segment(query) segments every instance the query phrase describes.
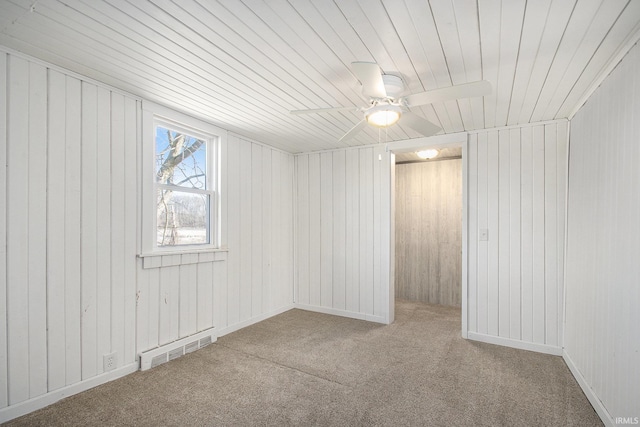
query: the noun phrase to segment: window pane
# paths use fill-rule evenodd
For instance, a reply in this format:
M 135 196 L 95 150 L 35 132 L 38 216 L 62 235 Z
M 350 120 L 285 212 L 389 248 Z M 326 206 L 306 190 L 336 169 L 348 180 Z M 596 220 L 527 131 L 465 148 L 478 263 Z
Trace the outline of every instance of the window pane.
M 202 244 L 210 243 L 207 231 L 207 221 L 209 209 L 209 195 L 166 190 L 158 190 L 157 199 L 157 243 L 158 247 L 167 246 Z
M 156 126 L 156 182 L 163 184 L 169 184 L 191 188 L 206 189 L 206 155 L 207 145 L 205 140 L 201 139 L 168 129 L 161 126 Z

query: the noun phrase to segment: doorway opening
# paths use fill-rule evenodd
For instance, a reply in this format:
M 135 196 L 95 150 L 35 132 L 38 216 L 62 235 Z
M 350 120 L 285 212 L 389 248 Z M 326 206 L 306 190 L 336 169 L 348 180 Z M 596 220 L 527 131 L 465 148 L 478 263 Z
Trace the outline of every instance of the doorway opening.
M 455 142 L 440 142 L 438 137 L 412 145 L 392 148 L 392 192 L 391 196 L 392 214 L 391 264 L 393 272 L 390 278 L 393 289 L 389 291 L 395 305 L 395 299 L 457 307 L 461 309 L 462 336 L 466 339 L 466 288 L 467 284 L 466 275 L 466 215 L 466 134 Z M 420 159 L 415 152 L 426 149 L 438 149 L 438 155 L 430 159 Z

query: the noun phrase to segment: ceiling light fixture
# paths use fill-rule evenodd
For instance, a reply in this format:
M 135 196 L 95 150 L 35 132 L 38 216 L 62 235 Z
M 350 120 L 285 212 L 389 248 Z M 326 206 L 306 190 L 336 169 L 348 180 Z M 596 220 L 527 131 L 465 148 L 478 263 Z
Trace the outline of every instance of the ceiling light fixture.
M 374 126 L 383 128 L 391 126 L 399 120 L 402 112 L 400 106 L 391 104 L 388 104 L 379 104 L 373 107 L 366 112 L 366 119 L 368 123 Z
M 425 150 L 422 150 L 415 153 L 422 159 L 430 159 L 434 158 L 439 155 L 439 151 L 436 149 L 429 149 Z

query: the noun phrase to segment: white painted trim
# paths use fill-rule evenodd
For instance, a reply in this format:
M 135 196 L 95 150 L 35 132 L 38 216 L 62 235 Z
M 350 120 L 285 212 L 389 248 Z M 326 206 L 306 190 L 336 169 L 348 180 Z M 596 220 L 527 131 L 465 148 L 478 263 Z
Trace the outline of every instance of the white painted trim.
M 462 258 L 461 299 L 461 336 L 466 339 L 468 334 L 468 245 L 468 184 L 468 146 L 469 142 L 468 135 L 462 145 L 462 230 Z
M 396 163 L 395 154 L 390 151 L 389 156 L 390 158 L 388 167 L 390 168 L 389 179 L 390 179 L 389 188 L 389 193 L 390 197 L 389 204 L 389 228 L 389 266 L 388 289 L 386 293 L 388 310 L 387 317 L 387 324 L 393 323 L 395 319 L 395 222 L 396 206 L 395 202 L 396 198 L 396 189 L 395 191 L 396 179 L 395 167 Z
M 557 119 L 537 122 L 531 123 L 518 124 L 506 126 L 473 130 L 467 132 L 470 134 L 476 134 L 485 132 L 489 132 L 505 130 L 514 129 L 519 129 L 528 127 L 539 126 L 550 124 L 555 124 L 563 122 L 567 122 L 569 120 L 566 118 L 560 118 L 562 119 Z
M 400 153 L 414 151 L 418 149 L 437 146 L 438 148 L 457 147 L 462 143 L 468 139 L 468 132 L 459 132 L 450 134 L 438 135 L 430 137 L 424 137 L 387 143 L 385 147 L 387 151 L 391 151 L 395 153 Z
M 298 163 L 296 160 L 294 154 L 293 163 L 292 201 L 293 229 L 292 234 L 293 242 L 292 246 L 293 250 L 293 274 L 292 281 L 293 291 L 292 293 L 293 299 L 292 303 L 295 304 L 298 300 L 299 273 L 298 264 L 298 226 L 299 222 L 298 217 L 298 204 L 299 200 L 298 189 Z
M 468 339 L 481 342 L 509 347 L 524 350 L 547 354 L 559 356 L 562 356 L 562 348 L 560 347 L 553 346 L 528 342 L 506 338 L 493 336 L 472 332 L 468 331 Z
M 27 414 L 50 405 L 60 400 L 87 390 L 108 382 L 125 376 L 138 370 L 138 363 L 133 363 L 91 378 L 47 393 L 23 402 L 17 403 L 0 410 L 0 423 L 2 423 Z
M 385 317 L 381 316 L 368 315 L 364 313 L 360 313 L 326 307 L 308 305 L 304 304 L 294 304 L 294 308 L 303 310 L 344 317 L 384 324 L 390 324 Z
M 467 242 L 468 228 L 468 216 L 467 212 L 468 206 L 467 194 L 468 178 L 468 164 L 466 160 L 468 147 L 468 132 L 460 132 L 460 133 L 441 135 L 425 138 L 419 138 L 389 143 L 386 148 L 393 155 L 397 152 L 413 151 L 420 148 L 429 148 L 462 147 L 462 237 L 462 281 L 461 285 L 462 289 L 461 298 L 462 302 L 461 313 L 461 337 L 467 338 L 468 325 L 467 302 L 468 246 Z M 389 204 L 392 208 L 389 227 L 391 227 L 390 242 L 391 248 L 389 261 L 390 265 L 389 292 L 390 297 L 389 306 L 390 311 L 394 309 L 395 301 L 395 294 L 394 290 L 395 282 L 395 243 L 395 209 L 395 180 L 392 178 Z M 395 159 L 390 162 L 391 176 L 395 178 Z M 391 315 L 391 321 L 385 323 L 390 323 L 394 320 Z
M 598 415 L 606 426 L 614 427 L 616 425 L 613 418 L 604 405 L 587 382 L 567 352 L 563 350 L 562 356 L 566 364 L 578 383 Z
M 246 327 L 262 321 L 295 308 L 295 304 L 289 304 L 272 311 L 249 319 L 226 327 L 221 329 L 216 333 L 218 338 Z
M 570 149 L 570 141 L 571 121 L 568 121 L 566 139 L 566 148 L 565 169 L 566 173 L 565 188 L 565 198 L 564 202 L 565 206 L 564 212 L 565 214 L 563 219 L 564 223 L 563 250 L 563 263 L 562 292 L 561 323 L 559 329 L 559 339 L 560 345 L 565 348 L 564 337 L 566 322 L 567 270 L 568 239 L 569 219 L 569 185 Z
M 143 100 L 142 105 L 142 139 L 140 143 L 142 150 L 139 162 L 141 180 L 142 218 L 139 234 L 140 246 L 143 254 L 159 254 L 181 252 L 191 252 L 224 248 L 227 242 L 221 241 L 221 218 L 220 193 L 224 189 L 220 188 L 222 162 L 220 156 L 222 145 L 226 144 L 228 139 L 228 131 L 208 122 L 154 102 Z M 156 214 L 155 209 L 157 184 L 154 177 L 155 171 L 155 129 L 158 124 L 174 128 L 180 131 L 193 134 L 208 141 L 207 156 L 207 181 L 212 184 L 211 172 L 217 177 L 209 194 L 212 196 L 210 216 L 210 242 L 202 245 L 186 245 L 178 249 L 174 247 L 167 247 L 163 248 L 156 245 Z

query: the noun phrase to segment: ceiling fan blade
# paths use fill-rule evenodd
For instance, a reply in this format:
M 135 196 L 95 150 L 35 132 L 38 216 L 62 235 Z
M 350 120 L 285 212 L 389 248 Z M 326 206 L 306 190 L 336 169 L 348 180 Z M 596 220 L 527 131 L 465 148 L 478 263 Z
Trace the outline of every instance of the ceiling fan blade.
M 387 96 L 386 91 L 382 77 L 380 68 L 376 63 L 364 62 L 352 62 L 352 69 L 358 80 L 362 83 L 363 89 L 362 91 L 364 95 L 376 98 L 386 98 Z
M 339 139 L 339 142 L 341 142 L 352 138 L 365 127 L 367 123 L 365 119 L 363 119 L 349 130 L 344 136 Z
M 306 114 L 321 113 L 327 113 L 345 111 L 350 111 L 357 112 L 362 110 L 358 107 L 336 107 L 334 108 L 323 108 L 315 109 L 295 110 L 291 110 L 289 114 L 298 115 Z
M 409 107 L 423 105 L 450 100 L 465 98 L 469 98 L 478 97 L 491 94 L 492 90 L 491 83 L 483 80 L 475 82 L 457 85 L 445 88 L 437 89 L 420 93 L 409 95 L 404 98 Z
M 407 111 L 403 113 L 400 119 L 400 124 L 405 125 L 420 133 L 425 136 L 431 136 L 437 134 L 441 129 L 441 128 L 429 121 L 417 115 Z

